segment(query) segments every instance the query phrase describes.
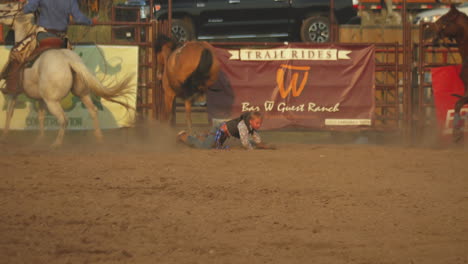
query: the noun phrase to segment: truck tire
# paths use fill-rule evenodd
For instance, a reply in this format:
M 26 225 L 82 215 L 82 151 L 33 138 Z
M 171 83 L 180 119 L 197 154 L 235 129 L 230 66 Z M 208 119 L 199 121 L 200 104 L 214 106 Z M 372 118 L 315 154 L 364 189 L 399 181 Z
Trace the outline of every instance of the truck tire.
M 329 19 L 326 17 L 317 15 L 315 16 L 309 17 L 303 20 L 300 31 L 301 40 L 304 42 L 309 42 L 322 43 L 330 41 L 330 26 Z
M 172 26 L 171 28 L 173 37 L 174 37 L 179 41 L 181 42 L 190 41 L 195 39 L 195 32 L 193 24 L 190 19 L 173 19 L 172 22 Z

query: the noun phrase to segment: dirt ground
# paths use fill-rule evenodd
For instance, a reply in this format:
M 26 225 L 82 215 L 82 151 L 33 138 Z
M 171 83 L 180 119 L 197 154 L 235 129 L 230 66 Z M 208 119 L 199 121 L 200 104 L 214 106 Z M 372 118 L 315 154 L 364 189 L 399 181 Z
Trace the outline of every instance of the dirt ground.
M 197 150 L 175 145 L 172 131 L 160 133 L 120 132 L 118 136 L 110 136 L 103 145 L 95 145 L 90 133 L 67 133 L 64 147 L 55 150 L 41 144 L 31 145 L 30 133 L 13 132 L 8 141 L 0 144 L 0 263 L 294 263 L 403 263 L 407 264 L 430 263 L 468 263 L 468 155 L 466 149 L 441 149 L 374 144 L 334 144 L 318 142 L 299 143 L 291 137 L 268 135 L 268 139 L 277 145 L 277 150 L 242 151 L 234 146 L 230 151 Z

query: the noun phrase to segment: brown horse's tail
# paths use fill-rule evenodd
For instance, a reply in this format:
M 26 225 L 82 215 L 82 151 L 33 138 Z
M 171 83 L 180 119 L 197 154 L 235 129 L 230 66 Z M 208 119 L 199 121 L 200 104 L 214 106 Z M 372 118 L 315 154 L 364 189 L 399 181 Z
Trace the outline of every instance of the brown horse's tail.
M 210 78 L 210 74 L 211 68 L 213 64 L 213 55 L 210 50 L 205 48 L 201 54 L 199 63 L 196 69 L 188 76 L 183 85 L 184 98 L 189 98 L 198 93 L 204 92 L 209 88 L 205 86 L 206 81 Z

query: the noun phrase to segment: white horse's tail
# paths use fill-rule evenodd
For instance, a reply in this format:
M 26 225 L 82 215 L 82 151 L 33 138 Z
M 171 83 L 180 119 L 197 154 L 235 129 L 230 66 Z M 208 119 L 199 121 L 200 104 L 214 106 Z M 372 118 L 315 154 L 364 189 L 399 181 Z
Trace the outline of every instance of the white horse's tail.
M 80 59 L 73 58 L 70 61 L 70 65 L 72 69 L 75 74 L 75 78 L 78 78 L 78 81 L 81 82 L 98 96 L 104 98 L 104 99 L 121 105 L 128 109 L 135 110 L 134 107 L 125 102 L 115 99 L 116 97 L 120 97 L 124 99 L 135 95 L 132 91 L 131 81 L 133 77 L 133 74 L 130 74 L 124 78 L 121 82 L 116 83 L 110 87 L 106 87 L 91 73 L 78 56 L 76 56 Z

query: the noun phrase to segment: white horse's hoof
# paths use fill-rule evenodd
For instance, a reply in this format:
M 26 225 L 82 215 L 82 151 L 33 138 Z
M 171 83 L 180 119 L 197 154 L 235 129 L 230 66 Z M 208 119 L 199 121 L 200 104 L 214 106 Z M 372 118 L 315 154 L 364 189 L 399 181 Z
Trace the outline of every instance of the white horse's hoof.
M 62 142 L 55 142 L 49 147 L 54 148 L 58 148 L 62 146 Z
M 2 143 L 6 143 L 7 141 L 8 134 L 5 134 L 5 133 L 1 135 L 0 138 L 0 142 Z
M 96 142 L 100 144 L 102 144 L 104 142 L 104 138 L 101 132 L 95 132 L 94 135 L 96 139 Z
M 34 143 L 32 144 L 37 145 L 43 142 L 44 138 L 44 135 L 38 135 L 34 141 Z

